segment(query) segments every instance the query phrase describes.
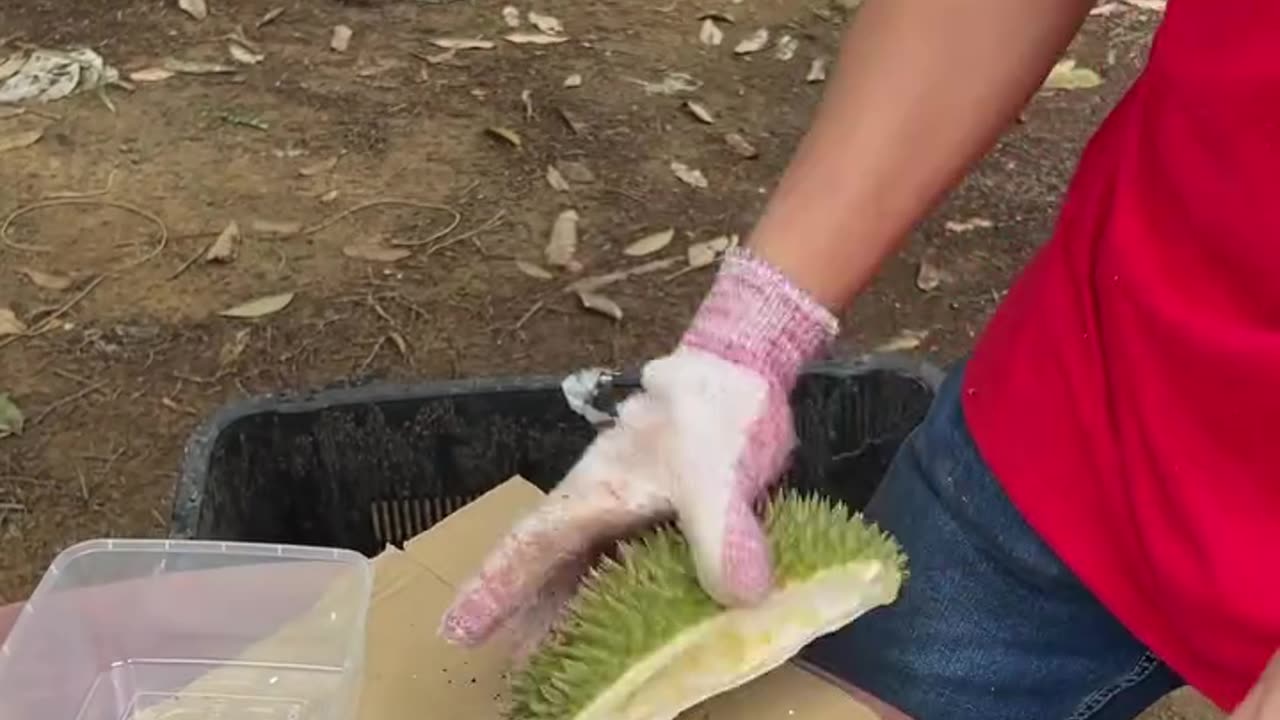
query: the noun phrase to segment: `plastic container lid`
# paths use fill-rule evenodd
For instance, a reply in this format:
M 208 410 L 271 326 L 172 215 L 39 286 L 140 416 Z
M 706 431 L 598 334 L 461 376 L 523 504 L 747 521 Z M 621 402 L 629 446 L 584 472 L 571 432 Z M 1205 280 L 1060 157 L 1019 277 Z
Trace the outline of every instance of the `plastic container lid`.
M 49 568 L 0 651 L 0 720 L 277 720 L 346 720 L 354 716 L 364 662 L 366 622 L 372 587 L 372 566 L 363 555 L 344 550 L 259 544 L 200 541 L 99 540 L 79 544 L 63 552 Z

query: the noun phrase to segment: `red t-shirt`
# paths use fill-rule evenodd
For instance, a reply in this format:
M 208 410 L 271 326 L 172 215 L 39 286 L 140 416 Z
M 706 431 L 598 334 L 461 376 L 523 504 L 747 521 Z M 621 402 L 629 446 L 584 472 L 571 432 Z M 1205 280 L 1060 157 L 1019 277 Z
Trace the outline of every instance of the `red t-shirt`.
M 1280 0 L 1171 0 L 1145 71 L 1090 141 L 1066 198 L 1055 234 L 1018 279 L 975 349 L 966 373 L 963 405 L 979 450 L 1026 519 L 1118 619 L 1191 684 L 1226 709 L 1237 705 L 1280 644 Z

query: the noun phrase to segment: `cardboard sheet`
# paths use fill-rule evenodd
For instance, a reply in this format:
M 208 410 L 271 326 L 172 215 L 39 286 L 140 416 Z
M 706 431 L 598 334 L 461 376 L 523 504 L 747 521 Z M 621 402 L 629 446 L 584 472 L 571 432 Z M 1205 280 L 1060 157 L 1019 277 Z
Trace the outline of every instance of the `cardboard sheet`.
M 357 720 L 500 720 L 503 705 L 504 675 L 514 649 L 512 639 L 499 636 L 478 649 L 455 648 L 437 637 L 437 623 L 451 601 L 456 587 L 465 580 L 511 524 L 544 496 L 534 485 L 515 477 L 406 544 L 404 551 L 390 548 L 374 560 L 375 582 L 367 629 L 366 664 Z M 873 720 L 878 716 L 835 684 L 790 663 L 746 685 L 711 700 L 685 714 L 682 720 Z M 276 636 L 247 651 L 245 659 L 271 656 L 272 643 L 306 633 L 308 623 L 323 622 L 329 613 L 322 607 L 290 624 Z M 187 693 L 205 696 L 223 689 L 229 677 L 217 670 L 187 687 Z M 145 715 L 146 720 L 174 717 L 174 704 Z M 300 683 L 287 689 L 297 697 L 307 697 L 311 688 Z
M 435 636 L 436 624 L 453 597 L 454 587 L 466 579 L 509 526 L 544 496 L 536 487 L 518 477 L 502 485 L 405 545 L 405 552 L 390 551 L 377 558 L 377 595 L 373 601 L 369 625 L 368 662 L 359 720 L 443 720 L 447 719 L 499 720 L 504 673 L 510 660 L 511 642 L 502 636 L 477 649 L 457 649 Z M 751 683 L 713 699 L 686 714 L 690 720 L 873 720 L 877 716 L 839 687 L 790 663 Z

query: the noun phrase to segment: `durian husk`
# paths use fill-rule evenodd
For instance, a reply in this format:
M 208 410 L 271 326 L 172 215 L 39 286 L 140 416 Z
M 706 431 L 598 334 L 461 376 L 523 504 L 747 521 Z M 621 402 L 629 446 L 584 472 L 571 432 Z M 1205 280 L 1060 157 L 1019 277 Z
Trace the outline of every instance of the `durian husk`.
M 839 503 L 788 491 L 771 500 L 764 520 L 775 569 L 775 587 L 765 600 L 755 606 L 729 609 L 720 605 L 701 588 L 687 540 L 674 528 L 662 528 L 622 545 L 616 559 L 606 558 L 585 578 L 562 620 L 521 670 L 512 676 L 508 717 L 512 720 L 670 720 L 708 698 L 741 685 L 783 664 L 815 638 L 839 629 L 871 609 L 894 602 L 906 574 L 906 558 L 895 540 Z

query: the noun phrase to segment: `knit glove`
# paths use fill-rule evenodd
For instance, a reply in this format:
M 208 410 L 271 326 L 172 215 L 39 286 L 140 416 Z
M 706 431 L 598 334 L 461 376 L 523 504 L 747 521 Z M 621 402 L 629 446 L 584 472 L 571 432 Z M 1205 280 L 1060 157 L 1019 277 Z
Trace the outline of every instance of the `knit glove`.
M 519 613 L 517 634 L 534 638 L 549 625 L 587 567 L 610 542 L 672 518 L 689 540 L 701 582 L 710 595 L 726 605 L 751 604 L 763 598 L 773 584 L 769 547 L 753 505 L 782 473 L 796 440 L 788 398 L 803 366 L 818 355 L 838 332 L 838 319 L 773 268 L 743 249 L 729 251 L 710 291 L 675 351 L 643 367 L 642 390 L 619 404 L 617 424 L 600 434 L 545 502 L 518 523 L 490 554 L 476 576 L 463 586 L 442 621 L 440 633 L 452 643 L 478 644 Z

